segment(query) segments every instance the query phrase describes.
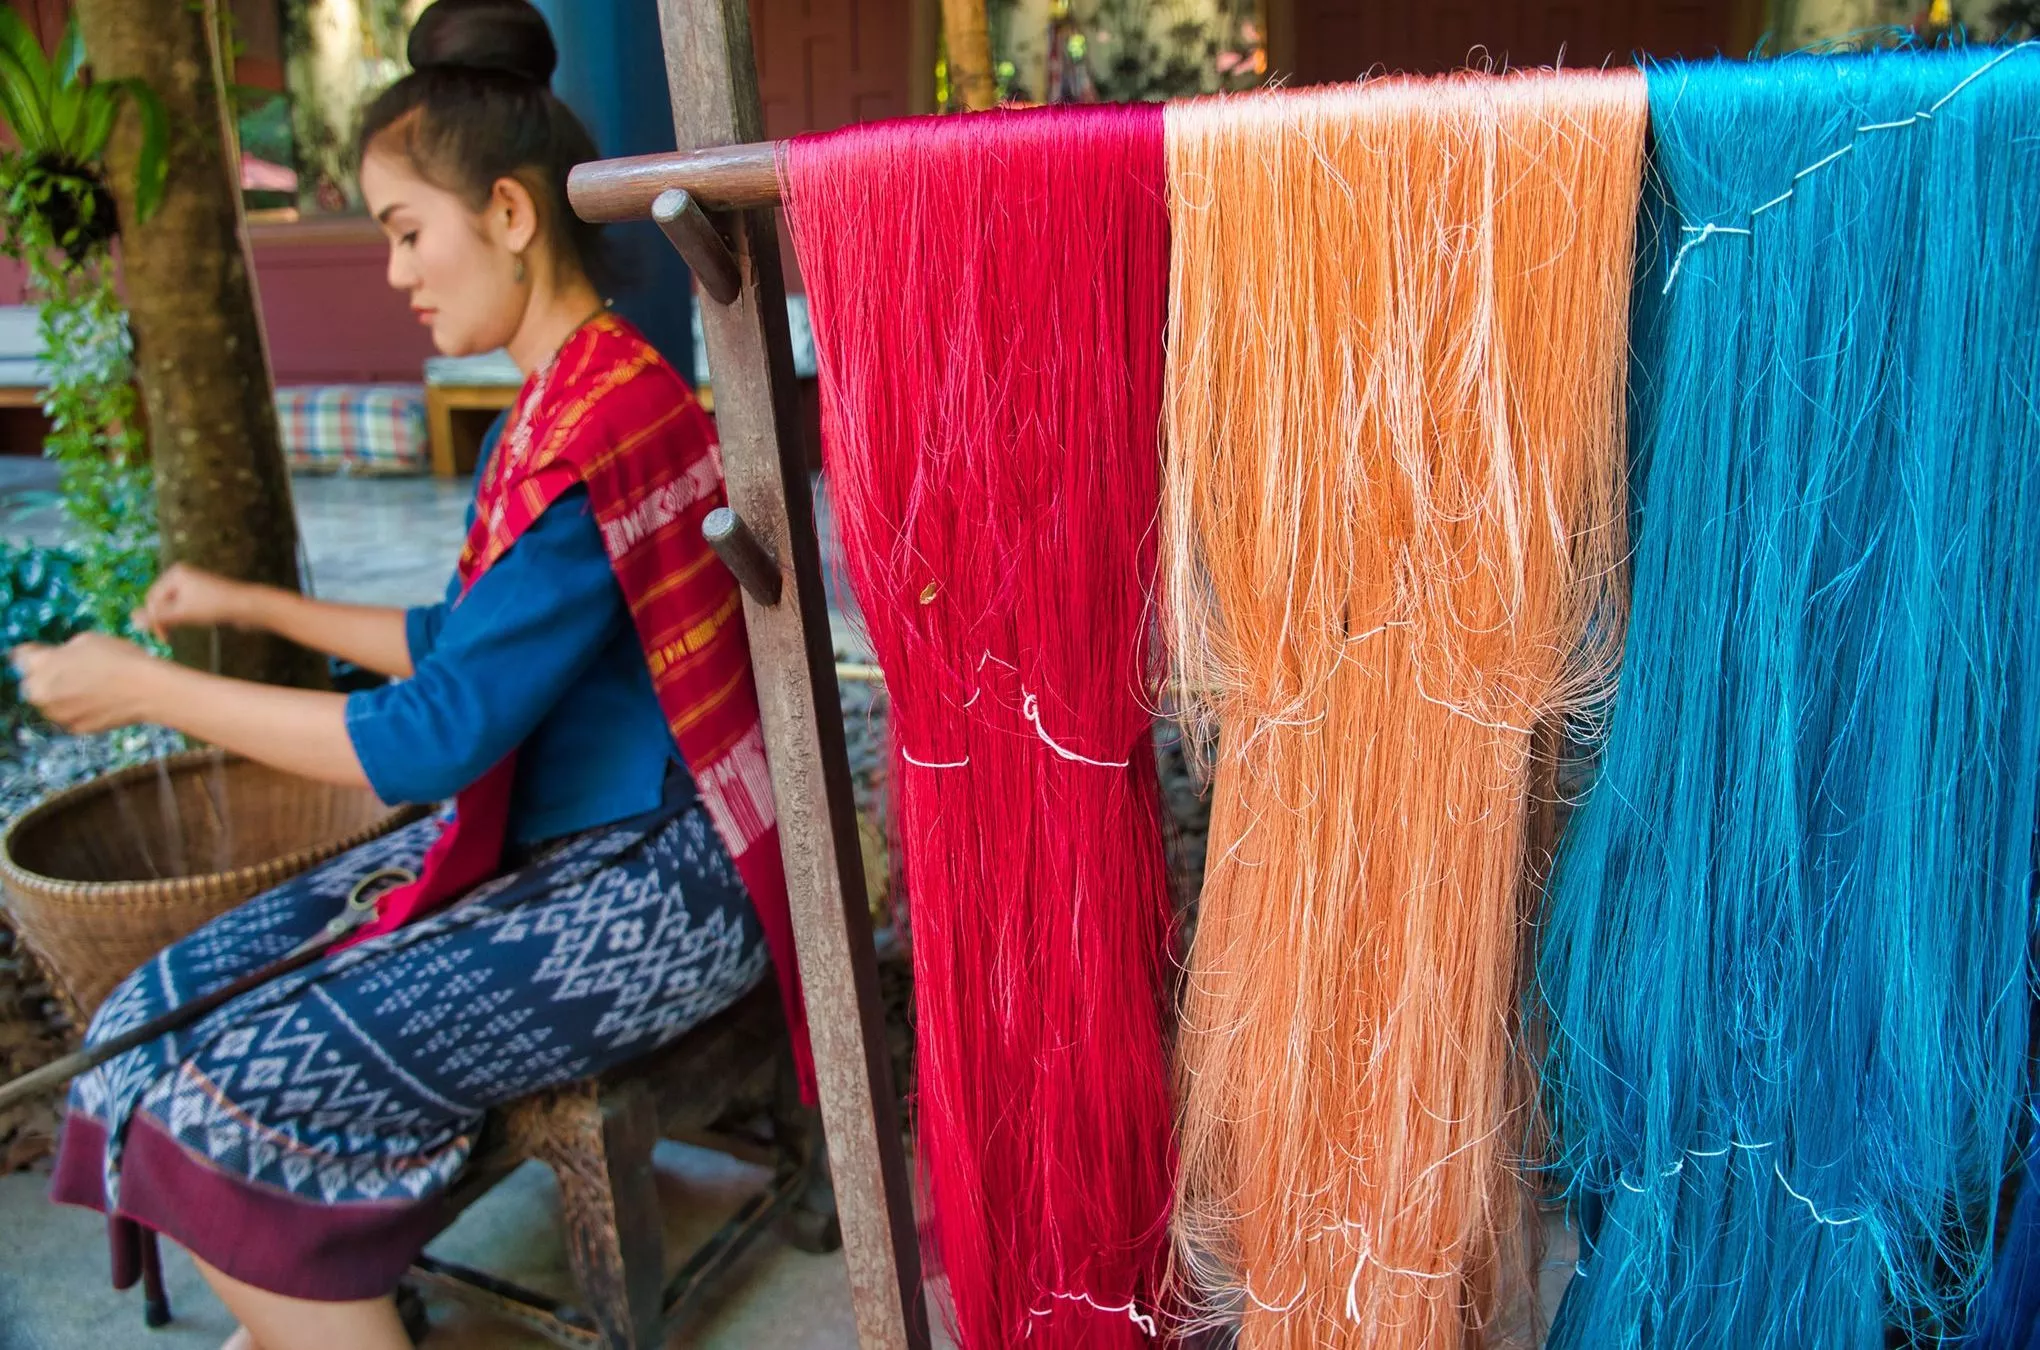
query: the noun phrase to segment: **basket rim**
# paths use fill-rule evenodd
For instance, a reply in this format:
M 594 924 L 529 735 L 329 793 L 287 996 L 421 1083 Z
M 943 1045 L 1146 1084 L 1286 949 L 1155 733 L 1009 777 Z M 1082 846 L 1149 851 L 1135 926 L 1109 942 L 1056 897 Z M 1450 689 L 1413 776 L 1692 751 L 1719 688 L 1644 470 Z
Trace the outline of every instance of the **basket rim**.
M 0 835 L 0 882 L 68 903 L 134 903 L 138 888 L 155 892 L 157 899 L 172 900 L 237 886 L 262 887 L 272 875 L 292 876 L 321 860 L 366 844 L 385 833 L 427 815 L 429 807 L 402 804 L 341 839 L 298 849 L 286 855 L 224 871 L 195 873 L 184 876 L 118 881 L 78 881 L 46 876 L 18 864 L 13 856 L 17 833 L 86 798 L 141 778 L 157 779 L 160 765 L 173 772 L 195 765 L 255 763 L 249 756 L 207 749 L 189 749 L 154 760 L 149 760 L 101 774 L 48 795 L 14 818 Z

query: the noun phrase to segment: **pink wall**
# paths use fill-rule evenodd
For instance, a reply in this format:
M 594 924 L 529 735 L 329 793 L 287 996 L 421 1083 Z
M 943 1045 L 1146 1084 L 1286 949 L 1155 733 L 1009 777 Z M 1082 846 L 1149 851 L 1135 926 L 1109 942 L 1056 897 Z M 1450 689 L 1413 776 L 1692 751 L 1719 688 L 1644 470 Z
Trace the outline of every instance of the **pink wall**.
M 276 384 L 421 382 L 423 360 L 434 352 L 428 334 L 414 319 L 403 296 L 386 282 L 387 245 L 379 228 L 363 217 L 250 226 L 256 274 Z
M 403 297 L 385 282 L 386 244 L 380 231 L 364 218 L 337 218 L 331 220 L 250 225 L 256 275 L 276 384 L 421 382 L 423 359 L 433 353 L 428 333 L 414 321 Z M 11 259 L 0 258 L 0 305 L 25 304 L 22 267 Z

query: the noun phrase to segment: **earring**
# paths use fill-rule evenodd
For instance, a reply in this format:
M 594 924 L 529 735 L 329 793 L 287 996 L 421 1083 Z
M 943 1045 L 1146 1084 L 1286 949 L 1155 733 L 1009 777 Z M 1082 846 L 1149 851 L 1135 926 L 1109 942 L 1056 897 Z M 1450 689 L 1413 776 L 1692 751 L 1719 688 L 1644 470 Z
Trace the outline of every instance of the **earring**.
M 527 270 L 525 262 L 521 254 L 514 255 L 514 269 L 513 276 L 516 284 L 524 284 L 527 279 Z

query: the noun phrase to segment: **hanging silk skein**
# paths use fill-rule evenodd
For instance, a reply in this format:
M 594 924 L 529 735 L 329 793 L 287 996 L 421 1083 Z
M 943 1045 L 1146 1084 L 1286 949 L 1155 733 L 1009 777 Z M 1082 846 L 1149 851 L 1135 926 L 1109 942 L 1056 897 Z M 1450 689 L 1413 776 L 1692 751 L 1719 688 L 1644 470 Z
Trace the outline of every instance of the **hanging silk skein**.
M 1158 658 L 1152 650 L 1167 237 L 1160 108 L 1046 109 L 864 126 L 787 143 L 780 166 L 788 213 L 808 288 L 820 363 L 826 474 L 851 578 L 887 683 L 894 757 L 891 781 L 912 923 L 919 1060 L 919 1153 L 931 1199 L 934 1244 L 964 1350 L 1134 1347 L 1155 1337 L 1173 1172 L 1163 987 L 1172 936 L 1151 727 Z
M 1195 1296 L 1214 1320 L 1238 1316 L 1245 1350 L 1472 1345 L 1525 1276 L 1525 1189 L 1517 1173 L 1533 1094 L 1517 1038 L 1525 822 L 1533 728 L 1601 698 L 1619 637 L 1624 376 L 1629 282 L 1645 123 L 1644 80 L 1634 71 L 1411 80 L 1175 104 L 1167 110 L 1172 258 L 1165 529 L 1171 629 L 1183 700 L 1217 734 L 1211 848 L 1185 993 L 1179 1080 L 1183 1120 L 1177 1244 Z
M 1555 1163 L 1582 1220 L 1582 1258 L 1550 1343 L 1579 1350 L 1882 1350 L 1889 1320 L 1930 1338 L 1956 1332 L 1988 1262 L 1999 1182 L 2010 1158 L 2027 1039 L 2029 898 L 2040 725 L 2040 171 L 2040 49 L 2024 48 L 1668 66 L 1649 72 L 1655 167 L 1636 324 L 1634 600 L 1618 694 L 1597 779 L 1571 823 L 1548 897 L 1538 983 Z

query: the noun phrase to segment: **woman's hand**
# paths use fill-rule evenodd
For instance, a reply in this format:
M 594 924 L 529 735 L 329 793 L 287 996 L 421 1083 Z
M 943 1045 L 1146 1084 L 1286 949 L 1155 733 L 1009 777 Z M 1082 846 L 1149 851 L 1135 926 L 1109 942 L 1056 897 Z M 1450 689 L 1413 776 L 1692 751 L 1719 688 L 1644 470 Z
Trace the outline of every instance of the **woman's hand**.
M 399 608 L 351 605 L 317 601 L 293 591 L 262 584 L 234 580 L 180 563 L 165 571 L 132 617 L 136 628 L 167 642 L 169 629 L 226 627 L 269 632 L 299 645 L 396 678 L 409 678 L 413 673 L 406 610 Z
M 347 696 L 336 693 L 275 687 L 193 671 L 153 656 L 131 643 L 91 633 L 54 648 L 29 643 L 11 653 L 26 699 L 57 725 L 75 733 L 91 733 L 139 723 L 156 724 L 291 773 L 349 787 L 370 787 L 346 724 Z
M 10 658 L 20 676 L 23 697 L 54 723 L 68 732 L 89 734 L 148 720 L 148 690 L 164 664 L 134 644 L 101 634 L 85 634 L 56 647 L 30 643 L 14 649 Z
M 136 626 L 166 640 L 170 628 L 230 626 L 247 626 L 255 587 L 180 563 L 169 568 L 150 589 L 142 607 L 134 615 Z

